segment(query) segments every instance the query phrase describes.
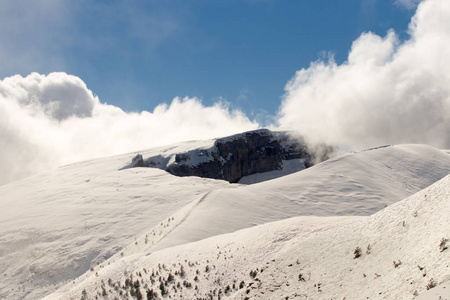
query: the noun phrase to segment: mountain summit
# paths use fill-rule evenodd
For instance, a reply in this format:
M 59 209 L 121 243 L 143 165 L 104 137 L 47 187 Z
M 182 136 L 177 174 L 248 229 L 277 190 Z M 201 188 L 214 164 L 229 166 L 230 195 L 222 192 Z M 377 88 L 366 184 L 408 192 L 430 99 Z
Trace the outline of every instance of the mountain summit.
M 196 176 L 200 177 L 225 180 L 231 183 L 239 182 L 245 176 L 274 171 L 285 171 L 275 173 L 267 179 L 289 174 L 309 167 L 317 163 L 328 159 L 336 154 L 336 147 L 323 144 L 313 149 L 309 147 L 302 138 L 291 136 L 288 132 L 276 131 L 271 131 L 267 129 L 261 129 L 216 139 L 211 147 L 198 148 L 183 152 L 176 152 L 162 153 L 145 159 L 139 154 L 133 158 L 130 167 L 154 167 L 162 169 L 176 176 Z

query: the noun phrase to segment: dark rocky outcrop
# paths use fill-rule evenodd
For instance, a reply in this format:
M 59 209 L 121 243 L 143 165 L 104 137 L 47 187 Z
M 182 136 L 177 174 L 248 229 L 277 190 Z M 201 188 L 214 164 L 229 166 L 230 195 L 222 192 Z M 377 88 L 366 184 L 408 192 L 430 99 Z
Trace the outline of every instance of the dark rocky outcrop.
M 300 159 L 306 168 L 312 166 L 318 161 L 322 161 L 327 159 L 334 153 L 336 149 L 330 146 L 325 146 L 321 147 L 323 150 L 319 158 L 309 150 L 305 143 L 300 139 L 291 138 L 289 134 L 285 132 L 275 132 L 265 129 L 247 132 L 224 138 L 220 138 L 215 141 L 214 146 L 208 149 L 196 149 L 183 153 L 175 154 L 175 158 L 172 163 L 168 163 L 170 159 L 161 155 L 143 160 L 142 156 L 137 155 L 130 166 L 135 167 L 159 167 L 174 175 L 181 176 L 197 176 L 201 177 L 226 180 L 232 183 L 236 182 L 244 176 L 281 169 L 283 160 Z
M 131 164 L 130 163 L 129 167 L 146 167 L 146 163 L 144 162 L 143 157 L 141 154 L 138 154 L 134 157 L 133 158 Z

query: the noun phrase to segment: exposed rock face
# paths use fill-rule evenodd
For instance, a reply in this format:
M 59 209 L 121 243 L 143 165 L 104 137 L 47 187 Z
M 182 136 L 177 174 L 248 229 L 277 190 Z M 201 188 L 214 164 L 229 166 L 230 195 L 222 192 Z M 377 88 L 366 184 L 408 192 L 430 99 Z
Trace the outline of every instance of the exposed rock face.
M 141 154 L 137 154 L 132 160 L 130 167 L 146 167 L 146 165 Z
M 325 150 L 319 159 L 308 149 L 303 141 L 296 139 L 290 138 L 286 132 L 275 132 L 265 129 L 247 132 L 224 138 L 217 139 L 212 147 L 208 149 L 197 149 L 182 153 L 175 154 L 175 158 L 158 156 L 149 158 L 144 161 L 141 155 L 137 155 L 130 166 L 136 167 L 140 167 L 144 166 L 161 168 L 174 175 L 181 176 L 196 176 L 209 178 L 226 180 L 232 183 L 236 182 L 244 176 L 281 169 L 283 160 L 300 159 L 306 167 L 312 166 L 317 160 L 321 161 L 329 158 L 329 155 L 333 154 L 336 149 L 330 146 L 322 147 Z

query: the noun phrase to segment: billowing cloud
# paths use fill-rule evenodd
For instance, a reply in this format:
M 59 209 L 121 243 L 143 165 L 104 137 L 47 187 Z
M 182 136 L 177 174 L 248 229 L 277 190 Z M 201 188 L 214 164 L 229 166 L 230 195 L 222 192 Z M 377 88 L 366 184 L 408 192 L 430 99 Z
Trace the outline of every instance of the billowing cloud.
M 384 38 L 370 32 L 364 33 L 353 43 L 346 62 L 339 65 L 331 57 L 311 63 L 310 68 L 299 70 L 285 88 L 286 93 L 279 114 L 279 122 L 281 126 L 295 129 L 312 140 L 350 145 L 357 148 L 396 143 L 424 143 L 450 149 L 450 0 L 427 0 L 419 5 L 409 27 L 410 39 L 401 43 L 394 31 L 389 31 Z
M 62 73 L 52 73 L 47 76 L 33 73 L 25 77 L 18 75 L 6 78 L 0 82 L 0 163 L 1 169 L 0 184 L 67 163 L 89 158 L 135 151 L 141 149 L 168 144 L 185 140 L 214 138 L 257 128 L 258 124 L 249 120 L 242 112 L 230 109 L 225 102 L 205 107 L 200 100 L 193 98 L 174 98 L 170 105 L 162 103 L 151 112 L 127 113 L 117 107 L 100 102 L 80 78 Z

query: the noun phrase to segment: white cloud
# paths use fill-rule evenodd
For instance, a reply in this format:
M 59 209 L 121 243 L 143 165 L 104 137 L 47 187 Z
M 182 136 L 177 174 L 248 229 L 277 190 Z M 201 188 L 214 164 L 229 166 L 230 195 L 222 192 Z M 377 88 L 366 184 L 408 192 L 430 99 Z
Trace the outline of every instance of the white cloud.
M 421 3 L 410 25 L 410 40 L 400 43 L 393 31 L 389 31 L 384 38 L 369 32 L 361 35 L 353 44 L 348 57 L 348 61 L 338 66 L 333 59 L 315 61 L 309 68 L 298 71 L 285 88 L 286 93 L 280 110 L 279 119 L 280 126 L 293 128 L 312 139 L 350 145 L 354 147 L 366 147 L 394 143 L 425 143 L 441 147 L 450 148 L 450 53 L 450 0 L 429 0 Z
M 249 120 L 242 112 L 229 109 L 226 102 L 218 103 L 212 106 L 204 106 L 197 98 L 175 98 L 170 105 L 162 104 L 156 107 L 153 112 L 127 113 L 117 107 L 101 103 L 86 86 L 80 78 L 62 73 L 52 73 L 47 76 L 33 73 L 26 77 L 18 75 L 0 80 L 0 184 L 14 180 L 64 164 L 78 160 L 101 156 L 124 153 L 185 140 L 214 138 L 257 128 L 258 124 Z

